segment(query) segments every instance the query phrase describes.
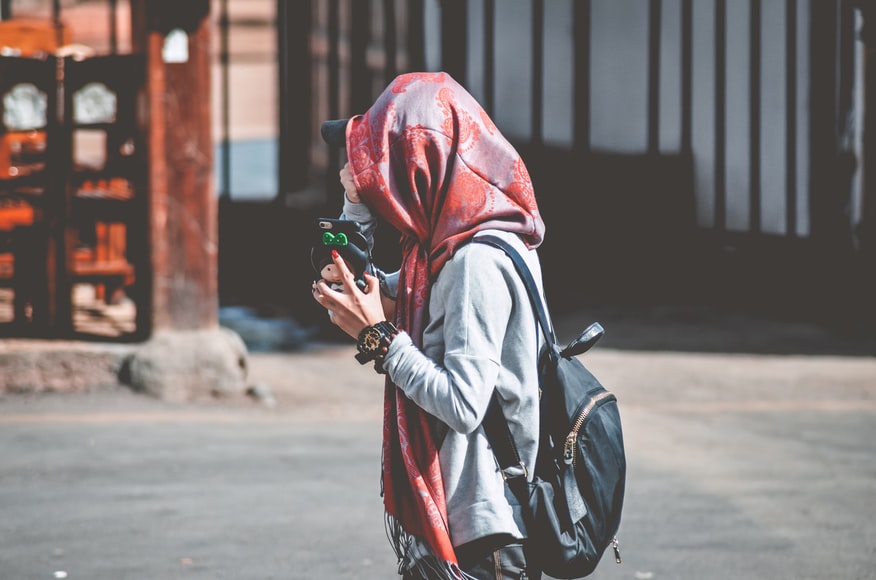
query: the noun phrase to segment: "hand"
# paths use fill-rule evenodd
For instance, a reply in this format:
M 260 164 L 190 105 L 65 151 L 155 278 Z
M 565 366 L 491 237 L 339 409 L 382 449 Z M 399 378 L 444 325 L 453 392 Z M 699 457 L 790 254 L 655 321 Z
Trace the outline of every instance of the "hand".
M 361 203 L 361 199 L 355 185 L 352 177 L 352 173 L 349 167 L 349 162 L 347 162 L 341 169 L 339 173 L 340 177 L 340 181 L 344 189 L 346 197 L 353 203 Z
M 332 256 L 343 282 L 343 290 L 339 292 L 331 289 L 325 280 L 321 279 L 313 284 L 312 292 L 315 300 L 329 311 L 331 322 L 353 338 L 357 338 L 364 328 L 387 319 L 384 309 L 379 288 L 379 280 L 369 274 L 365 274 L 366 287 L 363 292 L 356 286 L 352 272 L 347 267 L 340 255 L 333 251 Z

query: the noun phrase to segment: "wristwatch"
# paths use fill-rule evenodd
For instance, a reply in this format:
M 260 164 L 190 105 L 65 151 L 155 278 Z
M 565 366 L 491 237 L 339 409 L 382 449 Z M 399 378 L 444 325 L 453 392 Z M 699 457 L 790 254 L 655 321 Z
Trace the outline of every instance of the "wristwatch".
M 374 361 L 385 357 L 392 339 L 399 333 L 398 329 L 391 323 L 387 321 L 383 321 L 363 329 L 358 336 L 357 345 L 358 352 L 355 356 L 358 361 L 363 365 L 371 361 Z

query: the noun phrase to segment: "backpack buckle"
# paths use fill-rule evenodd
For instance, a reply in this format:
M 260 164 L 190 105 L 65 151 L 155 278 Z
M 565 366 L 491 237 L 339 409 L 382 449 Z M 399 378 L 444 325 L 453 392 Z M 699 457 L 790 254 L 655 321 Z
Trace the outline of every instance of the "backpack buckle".
M 501 471 L 504 480 L 510 480 L 518 478 L 522 476 L 526 479 L 528 479 L 528 471 L 524 463 L 521 460 L 517 465 L 513 465 L 505 468 Z
M 594 346 L 605 333 L 604 329 L 598 322 L 594 322 L 589 326 L 578 336 L 574 339 L 560 352 L 560 357 L 569 358 L 582 354 Z

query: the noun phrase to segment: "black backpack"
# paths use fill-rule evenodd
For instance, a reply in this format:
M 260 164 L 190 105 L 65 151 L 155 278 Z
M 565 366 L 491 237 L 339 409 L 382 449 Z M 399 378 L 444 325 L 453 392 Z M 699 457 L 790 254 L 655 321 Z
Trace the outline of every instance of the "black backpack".
M 526 285 L 547 343 L 539 361 L 540 411 L 540 443 L 533 481 L 527 482 L 527 466 L 522 464 L 495 392 L 483 424 L 510 491 L 509 501 L 519 510 L 527 529 L 526 560 L 552 577 L 565 579 L 580 578 L 592 573 L 609 546 L 613 547 L 616 563 L 621 561 L 616 535 L 619 527 L 625 490 L 626 464 L 622 430 L 616 397 L 602 386 L 576 356 L 591 348 L 605 331 L 596 322 L 564 348 L 558 345 L 540 293 L 524 260 L 507 242 L 494 236 L 482 235 L 473 240 L 501 248 L 511 257 Z

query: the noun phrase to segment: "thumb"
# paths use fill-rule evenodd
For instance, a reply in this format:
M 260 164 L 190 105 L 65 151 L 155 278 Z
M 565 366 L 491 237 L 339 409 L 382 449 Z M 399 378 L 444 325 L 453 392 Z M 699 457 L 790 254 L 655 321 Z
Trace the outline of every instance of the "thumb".
M 380 293 L 380 280 L 375 276 L 365 272 L 364 277 L 366 284 L 367 289 L 367 293 L 376 292 Z

